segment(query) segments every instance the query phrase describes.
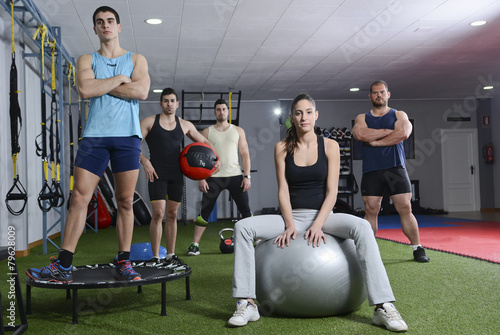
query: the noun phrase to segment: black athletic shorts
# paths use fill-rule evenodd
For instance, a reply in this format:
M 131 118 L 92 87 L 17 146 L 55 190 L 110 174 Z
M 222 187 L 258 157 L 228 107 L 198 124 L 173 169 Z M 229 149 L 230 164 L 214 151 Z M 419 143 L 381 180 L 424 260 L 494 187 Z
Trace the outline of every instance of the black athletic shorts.
M 148 183 L 148 189 L 149 193 L 150 201 L 161 200 L 171 200 L 177 202 L 181 202 L 182 198 L 184 180 L 182 174 L 177 176 L 174 178 L 166 178 L 154 179 L 154 181 Z
M 361 185 L 361 194 L 364 196 L 383 196 L 385 191 L 391 196 L 396 194 L 411 193 L 411 183 L 406 169 L 402 167 L 395 167 L 390 169 L 374 171 L 363 174 Z

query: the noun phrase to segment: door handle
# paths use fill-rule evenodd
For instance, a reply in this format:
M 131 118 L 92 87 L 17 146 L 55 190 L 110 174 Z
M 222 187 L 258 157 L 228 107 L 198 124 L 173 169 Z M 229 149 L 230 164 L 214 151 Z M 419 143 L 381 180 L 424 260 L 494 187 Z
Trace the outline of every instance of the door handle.
M 474 175 L 474 167 L 472 164 L 471 167 L 470 165 L 471 175 Z

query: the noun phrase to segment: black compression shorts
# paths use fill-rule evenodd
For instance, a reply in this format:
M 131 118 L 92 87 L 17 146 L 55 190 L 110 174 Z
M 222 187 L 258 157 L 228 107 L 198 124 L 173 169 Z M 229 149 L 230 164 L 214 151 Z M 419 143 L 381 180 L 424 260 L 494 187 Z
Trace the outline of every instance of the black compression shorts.
M 150 201 L 161 200 L 171 200 L 177 202 L 181 202 L 182 198 L 183 188 L 184 181 L 182 175 L 181 175 L 176 178 L 171 178 L 167 179 L 161 178 L 148 183 L 148 189 L 149 193 Z
M 361 192 L 363 196 L 383 196 L 386 190 L 390 196 L 397 194 L 411 193 L 411 183 L 405 168 L 401 167 L 395 167 L 390 169 L 374 171 L 363 174 L 361 185 Z

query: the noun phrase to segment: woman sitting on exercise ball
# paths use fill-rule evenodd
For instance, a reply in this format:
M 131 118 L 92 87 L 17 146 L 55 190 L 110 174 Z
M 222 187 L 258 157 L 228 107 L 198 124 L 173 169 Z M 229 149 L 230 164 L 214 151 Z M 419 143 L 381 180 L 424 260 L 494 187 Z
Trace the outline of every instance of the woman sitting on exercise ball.
M 340 162 L 339 146 L 337 142 L 317 135 L 314 130 L 318 114 L 314 101 L 307 93 L 302 93 L 292 101 L 290 116 L 292 123 L 285 139 L 275 145 L 275 164 L 278 186 L 279 205 L 283 216 L 255 216 L 241 220 L 235 224 L 235 246 L 233 284 L 233 297 L 238 299 L 236 311 L 227 323 L 231 326 L 244 326 L 250 321 L 256 321 L 260 318 L 258 309 L 254 302 L 256 297 L 255 276 L 255 251 L 253 245 L 254 239 L 268 240 L 274 238 L 274 243 L 283 248 L 289 246 L 290 239 L 296 239 L 298 231 L 306 231 L 305 236 L 297 236 L 306 239 L 311 247 L 320 247 L 321 241 L 325 242 L 325 233 L 344 239 L 354 239 L 357 255 L 361 267 L 370 305 L 375 305 L 373 321 L 376 325 L 383 326 L 392 331 L 406 331 L 408 327 L 392 303 L 395 299 L 379 251 L 372 229 L 368 221 L 351 215 L 332 212 L 337 197 Z

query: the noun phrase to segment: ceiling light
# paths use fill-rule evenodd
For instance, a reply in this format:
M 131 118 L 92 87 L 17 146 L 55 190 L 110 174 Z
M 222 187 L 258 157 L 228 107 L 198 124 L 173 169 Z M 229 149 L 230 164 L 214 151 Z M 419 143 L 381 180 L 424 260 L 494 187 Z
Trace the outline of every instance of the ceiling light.
M 484 86 L 483 89 L 486 90 L 490 90 L 494 89 L 494 86 Z
M 160 19 L 151 18 L 144 21 L 147 23 L 153 25 L 157 25 L 162 23 L 164 21 Z
M 349 89 L 351 90 L 349 91 L 354 92 L 358 92 L 360 89 L 356 87 L 354 87 Z
M 478 20 L 480 21 L 475 21 L 470 23 L 471 26 L 481 26 L 486 24 L 488 22 L 484 20 Z
M 163 90 L 161 89 L 153 89 L 153 93 L 162 93 Z
M 281 109 L 277 108 L 274 110 L 274 114 L 277 116 L 281 116 L 282 112 L 281 114 Z

